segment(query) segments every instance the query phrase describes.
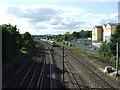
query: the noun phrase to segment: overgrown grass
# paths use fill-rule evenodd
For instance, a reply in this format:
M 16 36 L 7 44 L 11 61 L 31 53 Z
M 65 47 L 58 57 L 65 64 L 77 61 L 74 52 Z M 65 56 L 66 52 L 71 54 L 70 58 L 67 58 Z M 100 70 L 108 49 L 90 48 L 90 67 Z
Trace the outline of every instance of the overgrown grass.
M 56 42 L 56 44 L 58 44 L 67 48 L 70 49 L 76 53 L 78 53 L 84 55 L 88 55 L 86 56 L 92 55 L 93 56 L 95 54 L 90 53 L 80 49 L 80 48 L 75 47 L 64 44 L 60 43 L 61 42 Z M 97 58 L 97 55 L 96 56 Z
M 103 58 L 99 57 L 99 55 L 97 54 L 92 53 L 88 52 L 85 51 L 80 49 L 80 48 L 75 47 L 66 45 L 67 44 L 63 44 L 59 42 L 57 42 L 57 44 L 65 47 L 72 50 L 74 52 L 78 55 L 82 55 L 88 58 L 89 58 L 89 60 L 94 62 L 94 63 L 98 65 L 96 66 L 99 66 L 103 68 L 103 67 L 107 66 L 111 65 L 110 66 L 114 67 L 115 66 L 114 63 L 115 65 L 114 61 L 111 62 L 110 60 L 106 60 Z
M 99 59 L 106 61 L 110 61 L 108 62 L 114 61 L 114 57 L 113 60 L 106 59 L 102 57 L 98 56 L 100 55 L 98 54 L 87 52 L 83 50 L 82 50 L 79 48 L 72 46 L 68 46 L 70 45 L 63 44 L 60 42 L 56 42 L 56 44 L 60 45 L 72 50 L 73 51 L 78 54 L 84 55 L 89 57 L 90 58 L 98 59 L 101 60 Z

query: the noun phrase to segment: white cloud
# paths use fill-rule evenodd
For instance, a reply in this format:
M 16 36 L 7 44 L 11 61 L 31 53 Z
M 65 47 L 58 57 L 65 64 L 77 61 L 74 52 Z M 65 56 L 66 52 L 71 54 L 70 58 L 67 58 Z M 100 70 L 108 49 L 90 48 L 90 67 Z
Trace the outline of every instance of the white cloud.
M 77 15 L 81 14 L 82 10 L 83 9 L 78 9 L 71 7 L 63 7 L 55 5 L 54 6 L 48 5 L 40 5 L 24 6 L 15 6 L 17 5 L 10 6 L 10 5 L 6 7 L 2 10 L 7 11 L 3 13 L 3 16 L 6 15 L 8 16 L 3 17 L 5 18 L 4 19 L 8 24 L 8 22 L 12 24 L 13 25 L 17 25 L 19 29 L 20 27 L 20 32 L 24 33 L 27 29 L 28 30 L 31 32 L 34 34 L 34 33 L 38 32 L 42 34 L 43 34 L 43 31 L 48 33 L 51 33 L 53 29 L 54 30 L 54 34 L 56 30 L 56 34 L 60 30 L 64 31 L 65 30 L 68 30 L 77 29 L 79 26 L 80 25 L 85 23 L 83 21 L 75 20 L 75 15 Z M 31 28 L 32 26 L 32 30 L 30 30 Z M 33 29 L 35 32 L 33 33 Z M 3 18 L 2 16 L 2 18 L 0 18 L 1 19 Z M 65 29 L 63 30 L 61 29 Z M 2 23 L 3 25 L 3 22 Z M 28 29 L 27 28 L 28 26 Z
M 96 14 L 92 13 L 88 13 L 82 16 L 85 18 L 89 18 L 87 17 L 91 18 L 95 18 L 102 17 L 106 17 L 106 15 L 104 14 Z
M 92 25 L 101 25 L 109 23 L 117 23 L 118 18 L 118 14 L 116 13 L 112 13 L 108 15 L 109 14 L 95 14 L 91 13 L 87 13 L 83 15 L 83 18 L 87 18 L 89 24 L 90 23 Z
M 42 4 L 38 5 L 33 5 L 29 6 L 21 5 L 23 6 L 11 5 L 2 5 L 0 9 L 1 13 L 0 18 L 0 24 L 6 24 L 10 23 L 13 25 L 17 25 L 17 26 L 20 30 L 21 33 L 24 33 L 25 31 L 29 31 L 30 33 L 35 35 L 36 34 L 53 34 L 64 33 L 68 31 L 70 32 L 82 30 L 82 29 L 86 30 L 91 30 L 94 25 L 99 24 L 104 24 L 110 22 L 116 22 L 117 14 L 118 13 L 113 13 L 109 15 L 103 14 L 85 13 L 86 12 L 82 9 L 79 9 L 71 7 L 64 7 L 56 5 L 53 5 Z
M 112 17 L 118 17 L 118 13 L 113 13 L 109 16 Z
M 7 12 L 10 14 L 12 14 L 19 18 L 29 18 L 30 20 L 30 22 L 37 22 L 35 23 L 49 20 L 52 18 L 56 15 L 60 14 L 62 11 L 61 10 L 57 10 L 53 8 L 49 7 L 41 7 L 41 6 L 36 8 L 34 5 L 33 7 L 29 7 L 25 9 L 24 9 L 20 7 L 9 7 L 7 8 Z

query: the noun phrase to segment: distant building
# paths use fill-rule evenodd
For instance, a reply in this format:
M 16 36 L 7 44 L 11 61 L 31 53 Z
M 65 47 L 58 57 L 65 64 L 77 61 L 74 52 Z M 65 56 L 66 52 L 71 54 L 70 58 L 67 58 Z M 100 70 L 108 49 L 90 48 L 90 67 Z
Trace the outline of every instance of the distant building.
M 110 40 L 112 33 L 113 35 L 116 29 L 116 24 L 106 24 L 108 25 L 103 25 L 103 41 L 106 41 L 104 40 L 109 41 Z
M 98 47 L 100 47 L 101 43 L 104 41 L 109 41 L 111 37 L 112 33 L 113 35 L 116 29 L 116 25 L 118 24 L 113 24 L 107 23 L 109 24 L 105 24 L 101 26 L 95 26 L 92 31 L 92 41 L 93 43 L 92 44 Z
M 95 26 L 92 31 L 92 41 L 95 42 L 99 42 L 107 40 L 108 42 L 110 40 L 112 33 L 113 35 L 116 29 L 116 25 L 118 24 L 112 24 L 108 23 L 108 24 L 101 26 Z
M 96 41 L 96 42 L 104 40 L 103 39 L 103 37 L 102 39 L 103 35 L 103 33 L 102 35 L 103 31 L 102 26 L 95 26 L 92 31 L 92 41 Z

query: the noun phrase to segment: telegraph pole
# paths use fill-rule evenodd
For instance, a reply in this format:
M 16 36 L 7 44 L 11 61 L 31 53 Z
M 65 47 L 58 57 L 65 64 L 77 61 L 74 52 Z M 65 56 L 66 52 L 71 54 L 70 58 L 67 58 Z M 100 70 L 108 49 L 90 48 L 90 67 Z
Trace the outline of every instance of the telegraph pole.
M 63 83 L 64 81 L 64 45 L 63 47 Z
M 116 43 L 116 68 L 117 72 L 116 76 L 120 75 L 118 73 L 119 60 L 119 54 L 118 43 Z

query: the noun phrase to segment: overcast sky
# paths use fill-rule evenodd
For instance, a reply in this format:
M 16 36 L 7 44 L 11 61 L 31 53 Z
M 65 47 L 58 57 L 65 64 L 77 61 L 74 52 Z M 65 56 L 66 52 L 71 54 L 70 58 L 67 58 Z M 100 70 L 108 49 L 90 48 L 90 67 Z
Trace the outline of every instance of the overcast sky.
M 31 33 L 33 35 L 53 34 L 63 34 L 69 31 L 71 33 L 75 31 L 86 30 L 92 30 L 92 28 L 96 25 L 100 25 L 110 23 L 117 23 L 118 21 L 118 0 L 98 0 L 96 3 L 95 0 L 92 0 L 88 2 L 88 0 L 84 0 L 84 2 L 81 0 L 59 0 L 61 1 L 55 0 L 47 0 L 43 1 L 39 0 L 1 0 L 0 3 L 1 8 L 0 9 L 0 24 L 8 24 L 17 25 L 17 28 L 20 29 L 20 33 L 23 33 L 27 31 Z

